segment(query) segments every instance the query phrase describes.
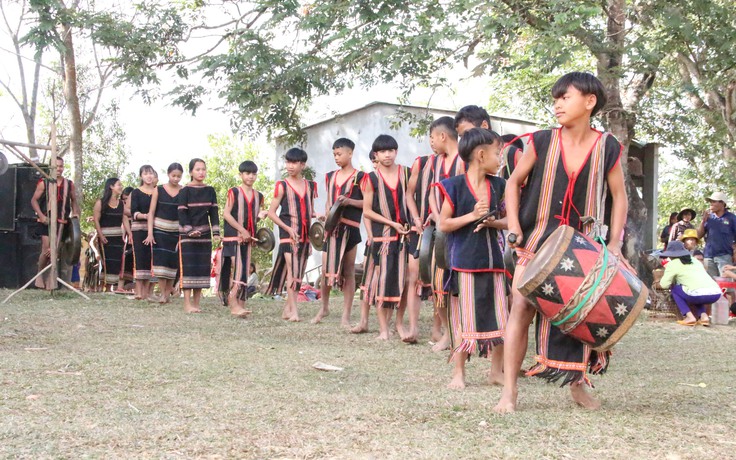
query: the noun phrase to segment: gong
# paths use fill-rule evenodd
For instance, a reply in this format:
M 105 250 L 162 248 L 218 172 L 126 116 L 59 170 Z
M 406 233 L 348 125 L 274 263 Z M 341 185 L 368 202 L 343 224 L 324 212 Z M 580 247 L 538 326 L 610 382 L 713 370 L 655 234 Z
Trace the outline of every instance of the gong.
M 432 283 L 432 269 L 431 264 L 432 254 L 435 244 L 435 225 L 430 225 L 425 228 L 420 237 L 419 244 L 419 276 L 421 281 L 426 284 Z
M 324 228 L 325 232 L 329 233 L 333 231 L 337 226 L 344 210 L 343 203 L 338 201 L 333 204 L 330 209 L 328 213 L 324 224 Z
M 275 238 L 274 233 L 269 229 L 264 227 L 258 229 L 255 234 L 255 240 L 254 244 L 257 248 L 266 252 L 270 252 L 274 249 L 275 245 Z
M 436 265 L 440 268 L 445 270 L 449 268 L 449 247 L 447 243 L 447 234 L 437 229 L 435 232 L 434 242 L 435 256 Z
M 323 222 L 315 221 L 311 226 L 309 230 L 309 240 L 312 245 L 317 251 L 321 251 L 324 246 L 325 226 L 321 223 Z
M 64 227 L 62 235 L 61 244 L 59 248 L 59 259 L 68 265 L 72 266 L 77 264 L 80 260 L 81 246 L 81 237 L 82 233 L 78 217 L 72 217 Z

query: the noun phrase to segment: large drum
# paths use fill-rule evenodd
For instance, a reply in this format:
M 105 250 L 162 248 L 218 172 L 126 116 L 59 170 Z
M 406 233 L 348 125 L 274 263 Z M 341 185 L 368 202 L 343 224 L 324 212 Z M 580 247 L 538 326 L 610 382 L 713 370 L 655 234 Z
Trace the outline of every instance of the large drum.
M 518 287 L 520 292 L 532 302 L 536 309 L 562 331 L 593 347 L 597 351 L 605 351 L 611 348 L 631 327 L 647 302 L 648 290 L 643 283 L 600 244 L 589 237 L 568 226 L 561 226 L 547 240 L 527 265 Z

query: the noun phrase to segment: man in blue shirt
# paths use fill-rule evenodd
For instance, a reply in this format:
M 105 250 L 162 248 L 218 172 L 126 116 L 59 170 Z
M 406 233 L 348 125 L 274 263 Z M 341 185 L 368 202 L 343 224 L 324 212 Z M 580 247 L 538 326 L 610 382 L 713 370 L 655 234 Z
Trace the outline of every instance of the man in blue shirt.
M 698 236 L 701 238 L 705 236 L 706 240 L 704 251 L 706 269 L 711 276 L 722 276 L 725 266 L 736 262 L 734 249 L 736 245 L 736 215 L 728 211 L 727 205 L 728 197 L 724 192 L 716 192 L 707 199 L 710 204 L 710 209 L 704 212 L 701 224 L 698 229 Z

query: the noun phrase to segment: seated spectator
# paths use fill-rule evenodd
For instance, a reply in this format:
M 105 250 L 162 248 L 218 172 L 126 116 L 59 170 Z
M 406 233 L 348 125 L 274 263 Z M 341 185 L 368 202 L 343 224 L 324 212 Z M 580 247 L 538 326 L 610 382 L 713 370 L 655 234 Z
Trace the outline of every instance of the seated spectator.
M 661 257 L 669 257 L 670 261 L 665 267 L 664 274 L 658 285 L 662 288 L 670 288 L 672 296 L 684 319 L 677 323 L 686 326 L 693 326 L 700 324 L 706 327 L 710 326 L 710 321 L 705 309 L 705 306 L 718 300 L 722 295 L 721 290 L 717 283 L 710 277 L 701 263 L 693 259 L 691 254 L 680 241 L 671 241 L 668 245 L 668 249 L 661 253 Z M 691 312 L 691 307 L 695 308 L 698 318 Z
M 249 276 L 247 282 L 246 293 L 249 298 L 256 293 L 259 285 L 259 279 L 257 274 L 256 265 L 251 262 L 249 268 Z
M 686 229 L 679 239 L 683 243 L 684 247 L 694 255 L 694 251 L 696 251 L 700 244 L 700 239 L 698 236 L 697 229 Z
M 690 208 L 684 208 L 676 215 L 677 221 L 672 227 L 670 231 L 669 237 L 669 241 L 679 240 L 686 230 L 695 228 L 691 221 L 696 217 L 696 211 Z
M 695 249 L 692 254 L 695 259 L 704 264 L 704 255 L 702 251 L 698 249 Z

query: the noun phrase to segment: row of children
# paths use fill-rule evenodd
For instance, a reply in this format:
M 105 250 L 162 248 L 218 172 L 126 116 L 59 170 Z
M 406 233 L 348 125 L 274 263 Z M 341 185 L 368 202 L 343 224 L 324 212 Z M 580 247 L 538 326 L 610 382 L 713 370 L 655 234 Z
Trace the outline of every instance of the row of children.
M 395 162 L 399 145 L 390 135 L 377 136 L 372 147 L 375 170 L 367 174 L 352 167 L 353 142 L 343 138 L 334 143 L 333 152 L 338 169 L 326 175 L 327 211 L 338 200 L 345 208 L 338 225 L 327 234 L 323 260 L 323 305 L 313 322 L 318 323 L 329 313 L 328 300 L 331 287 L 343 287 L 345 304 L 341 323 L 348 327 L 355 286 L 353 270 L 361 222 L 365 222 L 368 237 L 362 286 L 361 319 L 351 332 L 367 332 L 370 305 L 376 306 L 380 339 L 389 339 L 389 323 L 395 309 L 397 331 L 404 342 L 417 342 L 420 299 L 432 294 L 436 320 L 431 331 L 438 351 L 449 346 L 454 367 L 450 388 L 465 387 L 465 363 L 474 352 L 491 357 L 490 382 L 504 385 L 497 412 L 515 411 L 517 395 L 517 379 L 527 347 L 528 330 L 536 311 L 516 287 L 525 266 L 556 227 L 564 224 L 589 233 L 594 223 L 582 217 L 597 215 L 596 187 L 605 182 L 613 204 L 609 211 L 608 252 L 620 258 L 627 204 L 620 159 L 622 148 L 614 137 L 591 128 L 590 120 L 607 102 L 601 81 L 589 74 L 576 72 L 563 76 L 553 87 L 555 114 L 562 127 L 530 134 L 525 153 L 490 130 L 489 115 L 477 105 L 463 108 L 455 118 L 441 117 L 430 126 L 430 144 L 435 154 L 417 158 L 410 169 Z M 185 294 L 185 310 L 198 313 L 201 289 L 209 286 L 211 238 L 219 239 L 219 219 L 214 189 L 204 184 L 206 164 L 196 158 L 188 164 L 192 182 L 180 188 L 181 165 L 169 167 L 170 184 L 153 187 L 152 168 L 141 168 L 141 186 L 132 194 L 128 205 L 137 266 L 152 258 L 152 271 L 159 279 L 172 279 L 178 268 Z M 314 208 L 317 185 L 301 177 L 308 157 L 305 151 L 293 147 L 284 155 L 287 177 L 277 182 L 267 215 L 279 228 L 279 248 L 268 291 L 272 293 L 288 288 L 283 319 L 300 321 L 296 300 L 311 249 L 308 234 L 312 219 L 320 217 Z M 583 407 L 596 408 L 600 404 L 586 392 L 587 373 L 604 373 L 611 353 L 597 351 L 562 333 L 545 318 L 537 315 L 537 364 L 526 373 L 570 385 L 573 399 Z M 252 188 L 258 167 L 246 161 L 240 167 L 242 185 L 230 189 L 225 210 L 225 256 L 232 268 L 231 309 L 236 316 L 245 314 L 242 291 L 243 267 L 247 267 L 257 220 L 267 214 L 260 207 L 264 196 Z M 418 277 L 417 245 L 422 231 L 432 223 L 448 235 L 449 261 L 445 271 L 433 263 L 431 284 L 425 285 Z M 504 258 L 503 229 L 516 236 L 508 241 L 519 257 L 512 285 Z M 143 298 L 150 294 L 146 282 L 151 272 L 142 265 L 137 296 Z M 101 201 L 99 209 L 115 209 L 118 216 L 124 214 L 116 200 Z M 104 228 L 121 224 L 100 224 L 100 233 L 110 239 Z M 408 330 L 404 326 L 404 311 L 408 310 Z M 497 175 L 501 166 L 508 181 Z

